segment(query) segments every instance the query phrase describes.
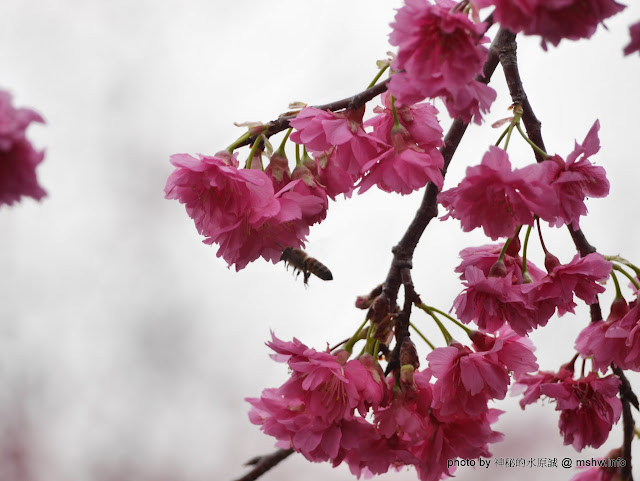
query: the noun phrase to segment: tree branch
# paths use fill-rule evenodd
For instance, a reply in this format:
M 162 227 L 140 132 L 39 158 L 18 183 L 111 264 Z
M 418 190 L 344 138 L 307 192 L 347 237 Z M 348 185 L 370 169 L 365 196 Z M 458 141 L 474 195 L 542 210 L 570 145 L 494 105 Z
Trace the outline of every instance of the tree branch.
M 638 400 L 635 394 L 632 390 L 630 384 L 623 371 L 620 367 L 612 365 L 614 373 L 618 376 L 621 381 L 620 389 L 620 396 L 622 404 L 623 431 L 624 435 L 622 450 L 622 456 L 625 461 L 625 466 L 620 468 L 620 474 L 623 481 L 633 481 L 631 459 L 631 445 L 635 432 L 635 425 L 630 406 L 632 405 L 638 410 Z
M 268 455 L 259 456 L 248 461 L 245 465 L 252 465 L 255 467 L 249 472 L 240 478 L 238 478 L 234 481 L 253 481 L 259 478 L 259 477 L 285 459 L 294 452 L 293 449 L 280 449 Z
M 312 106 L 312 108 L 327 111 L 339 111 L 347 108 L 355 110 L 363 106 L 369 101 L 386 91 L 390 78 L 389 78 L 369 88 L 350 97 L 322 105 Z M 297 113 L 286 113 L 274 120 L 267 123 L 264 130 L 260 133 L 252 136 L 237 145 L 236 148 L 253 144 L 260 134 L 269 137 L 287 129 L 290 127 L 289 121 L 296 117 Z

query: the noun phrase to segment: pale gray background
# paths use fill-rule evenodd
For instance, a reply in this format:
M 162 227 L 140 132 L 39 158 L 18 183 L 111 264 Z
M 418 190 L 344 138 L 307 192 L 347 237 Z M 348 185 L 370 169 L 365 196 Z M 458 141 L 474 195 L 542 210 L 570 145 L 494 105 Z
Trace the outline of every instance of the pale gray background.
M 207 1 L 61 1 L 9 0 L 0 4 L 0 87 L 14 92 L 16 105 L 34 107 L 47 119 L 47 125 L 30 127 L 29 136 L 47 155 L 37 174 L 49 195 L 40 203 L 25 199 L 18 207 L 0 209 L 0 481 L 47 480 L 192 480 L 231 479 L 243 473 L 240 465 L 251 456 L 270 451 L 274 442 L 247 421 L 245 398 L 284 381 L 287 369 L 268 360 L 265 344 L 271 328 L 284 340 L 295 336 L 318 349 L 350 335 L 363 318 L 352 306 L 355 298 L 383 280 L 390 261 L 390 247 L 400 238 L 422 195 L 401 196 L 371 192 L 332 204 L 326 221 L 312 229 L 308 250 L 331 268 L 336 279 L 328 284 L 313 278 L 307 290 L 279 265 L 259 261 L 237 274 L 215 256 L 216 248 L 204 245 L 181 204 L 163 199 L 162 189 L 171 170 L 167 157 L 176 152 L 214 154 L 242 133 L 232 122 L 273 119 L 293 100 L 322 103 L 348 96 L 366 87 L 375 72 L 375 61 L 388 52 L 387 34 L 398 0 L 237 2 Z M 596 118 L 600 118 L 602 150 L 593 160 L 607 169 L 613 191 L 608 199 L 589 201 L 590 217 L 582 223 L 589 238 L 604 254 L 620 253 L 638 262 L 637 192 L 640 139 L 638 124 L 640 56 L 621 57 L 629 25 L 640 19 L 640 5 L 635 4 L 613 20 L 589 42 L 564 43 L 544 54 L 533 37 L 520 40 L 521 67 L 527 91 L 541 121 L 548 150 L 566 156 L 576 138 L 581 141 Z M 551 457 L 603 455 L 621 441 L 621 426 L 616 426 L 606 446 L 578 454 L 562 446 L 553 405 L 531 406 L 523 413 L 512 398 L 496 405 L 508 411 L 496 426 L 508 439 L 492 448 L 495 456 Z M 414 281 L 426 302 L 448 309 L 461 287 L 452 272 L 460 248 L 487 242 L 480 232 L 463 235 L 454 221 L 431 224 L 415 256 Z M 500 74 L 492 85 L 501 92 L 485 125 L 470 129 L 452 165 L 445 187 L 453 186 L 499 135 L 489 124 L 508 115 L 509 100 Z M 589 322 L 586 308 L 577 315 L 551 320 L 549 328 L 533 334 L 542 368 L 553 369 L 572 357 L 574 336 Z M 351 479 L 347 469 L 308 464 L 298 455 L 263 479 Z M 528 470 L 459 470 L 458 479 L 569 479 L 571 472 Z M 548 243 L 565 263 L 574 255 L 567 231 L 547 232 Z M 531 162 L 530 152 L 516 137 L 509 151 L 517 167 Z M 442 342 L 427 318 L 417 313 L 415 319 L 436 342 Z M 386 475 L 383 479 L 415 479 L 413 469 Z M 540 263 L 540 249 L 534 244 L 531 257 Z M 602 298 L 605 312 L 612 296 Z M 423 359 L 429 349 L 418 343 Z

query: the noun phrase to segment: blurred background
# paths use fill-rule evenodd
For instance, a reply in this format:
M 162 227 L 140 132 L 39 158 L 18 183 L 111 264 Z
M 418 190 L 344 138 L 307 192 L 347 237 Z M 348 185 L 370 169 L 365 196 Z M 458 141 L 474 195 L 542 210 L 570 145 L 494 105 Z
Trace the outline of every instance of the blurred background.
M 283 267 L 259 260 L 237 274 L 216 256 L 216 247 L 204 245 L 181 204 L 163 199 L 171 153 L 214 154 L 243 133 L 233 122 L 274 120 L 293 101 L 321 104 L 351 95 L 365 88 L 376 73 L 375 61 L 385 57 L 389 24 L 401 2 L 377 0 L 181 1 L 10 0 L 0 3 L 0 87 L 13 93 L 15 106 L 35 108 L 48 124 L 30 126 L 28 137 L 47 154 L 37 173 L 48 195 L 40 204 L 28 198 L 12 208 L 0 207 L 0 481 L 192 481 L 239 478 L 248 458 L 273 451 L 273 441 L 248 422 L 246 397 L 258 396 L 263 388 L 279 385 L 288 376 L 285 367 L 270 361 L 265 343 L 272 329 L 283 340 L 294 336 L 319 350 L 352 334 L 364 316 L 352 306 L 356 298 L 384 280 L 391 258 L 390 248 L 399 240 L 420 202 L 421 193 L 403 197 L 373 191 L 331 204 L 327 221 L 312 228 L 307 251 L 331 268 L 335 280 L 325 283 L 314 277 L 307 289 Z M 640 56 L 622 57 L 629 25 L 640 20 L 640 4 L 634 3 L 587 42 L 565 42 L 545 53 L 536 38 L 519 39 L 519 57 L 524 86 L 541 122 L 547 150 L 566 156 L 599 118 L 602 149 L 592 161 L 605 167 L 612 185 L 610 197 L 588 202 L 590 215 L 580 223 L 589 239 L 603 254 L 619 254 L 640 263 L 636 214 L 640 156 L 637 113 L 640 103 Z M 621 425 L 616 426 L 604 447 L 579 453 L 562 446 L 553 404 L 538 403 L 522 411 L 513 397 L 495 404 L 506 412 L 496 426 L 507 438 L 491 448 L 496 457 L 550 458 L 603 456 L 622 441 Z M 417 250 L 412 276 L 424 300 L 447 311 L 462 287 L 453 272 L 461 248 L 488 243 L 481 233 L 462 234 L 457 221 L 431 223 Z M 510 114 L 506 85 L 499 69 L 490 84 L 500 93 L 484 125 L 470 127 L 451 165 L 444 188 L 454 186 L 501 133 L 490 124 Z M 575 336 L 590 320 L 583 306 L 573 315 L 552 319 L 547 328 L 533 334 L 541 369 L 554 370 L 572 357 Z M 294 455 L 263 479 L 348 480 L 348 468 L 309 463 Z M 459 468 L 458 479 L 569 479 L 574 470 L 532 468 L 492 469 Z M 547 245 L 566 263 L 574 256 L 574 247 L 566 230 L 546 230 Z M 530 150 L 516 137 L 508 148 L 515 167 L 532 162 Z M 443 341 L 428 319 L 417 312 L 414 319 L 437 344 Z M 384 480 L 416 479 L 412 468 L 382 476 Z M 542 266 L 541 249 L 534 243 L 530 258 Z M 609 291 L 601 297 L 605 316 L 613 296 Z M 450 122 L 442 105 L 437 103 L 445 129 Z M 640 378 L 631 375 L 632 384 L 640 393 Z M 416 342 L 423 360 L 428 346 Z

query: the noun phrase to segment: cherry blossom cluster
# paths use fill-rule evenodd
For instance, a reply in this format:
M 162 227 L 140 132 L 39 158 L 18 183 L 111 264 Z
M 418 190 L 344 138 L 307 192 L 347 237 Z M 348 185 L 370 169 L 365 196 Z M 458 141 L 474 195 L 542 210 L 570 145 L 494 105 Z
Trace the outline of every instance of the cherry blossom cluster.
M 411 355 L 403 356 L 402 376 L 385 375 L 376 359 L 367 353 L 351 360 L 348 350 L 319 352 L 297 341 L 285 342 L 273 336 L 268 345 L 275 353 L 272 358 L 288 364 L 292 375 L 281 387 L 264 390 L 260 398 L 246 399 L 253 405 L 249 419 L 266 433 L 277 438 L 279 447 L 292 448 L 313 462 L 330 461 L 334 466 L 344 462 L 355 475 L 381 474 L 408 465 L 414 465 L 421 480 L 434 481 L 452 473 L 446 461 L 457 457 L 470 458 L 489 455 L 488 444 L 502 440 L 502 435 L 491 428 L 501 412 L 488 407 L 489 400 L 504 398 L 510 382 L 510 372 L 519 377 L 538 368 L 530 341 L 517 335 L 506 327 L 492 335 L 472 331 L 473 349 L 453 341 L 449 346 L 437 348 L 427 356 L 428 368 L 420 370 L 413 345 L 403 346 Z
M 384 105 L 375 110 L 376 115 L 363 123 L 364 109 L 337 113 L 305 107 L 290 123 L 294 130 L 290 137 L 294 142 L 305 145 L 305 153 L 291 172 L 284 150 L 277 150 L 270 157 L 268 166 L 262 171 L 260 157 L 248 168 L 239 168 L 237 153 L 221 152 L 213 156 L 177 154 L 170 157 L 175 169 L 168 179 L 165 189 L 166 198 L 180 200 L 207 243 L 215 243 L 220 246 L 217 254 L 239 270 L 259 257 L 276 263 L 285 247 L 298 247 L 304 244 L 310 227 L 326 218 L 329 197 L 333 199 L 340 194 L 349 195 L 358 187 L 361 194 L 375 185 L 384 191 L 408 194 L 423 187 L 430 181 L 442 189 L 444 161 L 438 149 L 442 144 L 442 130 L 436 117 L 437 111 L 429 102 L 395 109 L 389 95 L 384 95 Z
M 0 205 L 11 205 L 26 196 L 39 200 L 47 194 L 39 184 L 36 175 L 36 168 L 44 157 L 44 152 L 39 152 L 35 150 L 30 142 L 26 137 L 26 130 L 32 122 L 44 123 L 43 118 L 36 112 L 27 108 L 15 108 L 12 103 L 12 95 L 0 89 Z

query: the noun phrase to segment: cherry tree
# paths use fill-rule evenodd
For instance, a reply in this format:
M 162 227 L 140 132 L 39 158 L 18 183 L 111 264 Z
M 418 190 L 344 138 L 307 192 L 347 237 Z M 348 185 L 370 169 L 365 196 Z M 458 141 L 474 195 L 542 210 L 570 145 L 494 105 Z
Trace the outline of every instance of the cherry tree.
M 270 122 L 249 124 L 244 134 L 226 149 L 211 155 L 176 154 L 170 158 L 175 169 L 166 183 L 166 197 L 182 202 L 206 244 L 217 244 L 217 255 L 238 271 L 260 258 L 275 263 L 283 261 L 308 278 L 332 279 L 328 267 L 302 250 L 312 227 L 326 219 L 330 201 L 360 195 L 375 187 L 387 193 L 408 194 L 422 190 L 422 201 L 405 233 L 398 239 L 386 277 L 354 302 L 365 318 L 345 340 L 331 339 L 326 349 L 310 347 L 298 339 L 282 340 L 273 333 L 267 344 L 275 361 L 286 364 L 291 377 L 279 387 L 266 387 L 260 396 L 248 398 L 250 421 L 276 440 L 279 451 L 252 459 L 253 469 L 240 480 L 255 479 L 295 451 L 313 462 L 345 463 L 358 478 L 413 465 L 420 480 L 436 480 L 453 475 L 460 460 L 491 457 L 491 445 L 504 437 L 492 427 L 502 412 L 492 406 L 511 390 L 521 390 L 521 408 L 546 398 L 559 413 L 559 435 L 577 451 L 601 447 L 617 422 L 623 424 L 618 449 L 601 455 L 608 462 L 577 473 L 574 479 L 632 479 L 631 446 L 635 433 L 631 408 L 639 403 L 624 372 L 640 370 L 639 267 L 622 256 L 601 254 L 596 250 L 597 240 L 582 231 L 580 221 L 587 214 L 586 199 L 606 197 L 611 191 L 604 166 L 597 163 L 600 124 L 596 118 L 588 132 L 577 132 L 574 150 L 556 153 L 545 146 L 541 123 L 523 87 L 516 52 L 518 35 L 538 36 L 544 50 L 591 36 L 625 6 L 611 0 L 580 2 L 407 0 L 394 17 L 389 42 L 396 49 L 378 63 L 378 72 L 366 89 L 350 97 L 322 105 L 291 104 L 290 110 Z M 461 263 L 451 265 L 463 285 L 452 306 L 439 306 L 412 279 L 414 252 L 419 243 L 428 243 L 427 227 L 438 215 L 438 204 L 445 213 L 440 219 L 458 223 L 465 233 L 480 228 L 492 242 L 460 251 Z M 494 124 L 495 130 L 457 185 L 447 185 L 446 173 L 466 130 L 485 121 L 497 96 L 490 81 L 503 74 L 511 97 L 510 116 Z M 540 370 L 529 334 L 546 327 L 552 317 L 573 314 L 579 301 L 590 306 L 591 317 L 576 340 L 567 340 L 568 359 L 552 371 Z M 577 252 L 571 261 L 562 263 L 546 240 L 551 229 L 565 229 Z M 529 162 L 516 167 L 509 153 L 511 145 L 520 139 L 531 147 Z M 425 337 L 416 319 L 421 310 L 440 328 L 442 340 Z M 640 23 L 632 24 L 624 55 L 640 52 Z M 601 306 L 598 296 L 608 289 L 616 290 L 612 306 Z M 532 243 L 539 243 L 544 255 L 533 264 Z M 440 120 L 446 114 L 453 120 L 445 133 Z

